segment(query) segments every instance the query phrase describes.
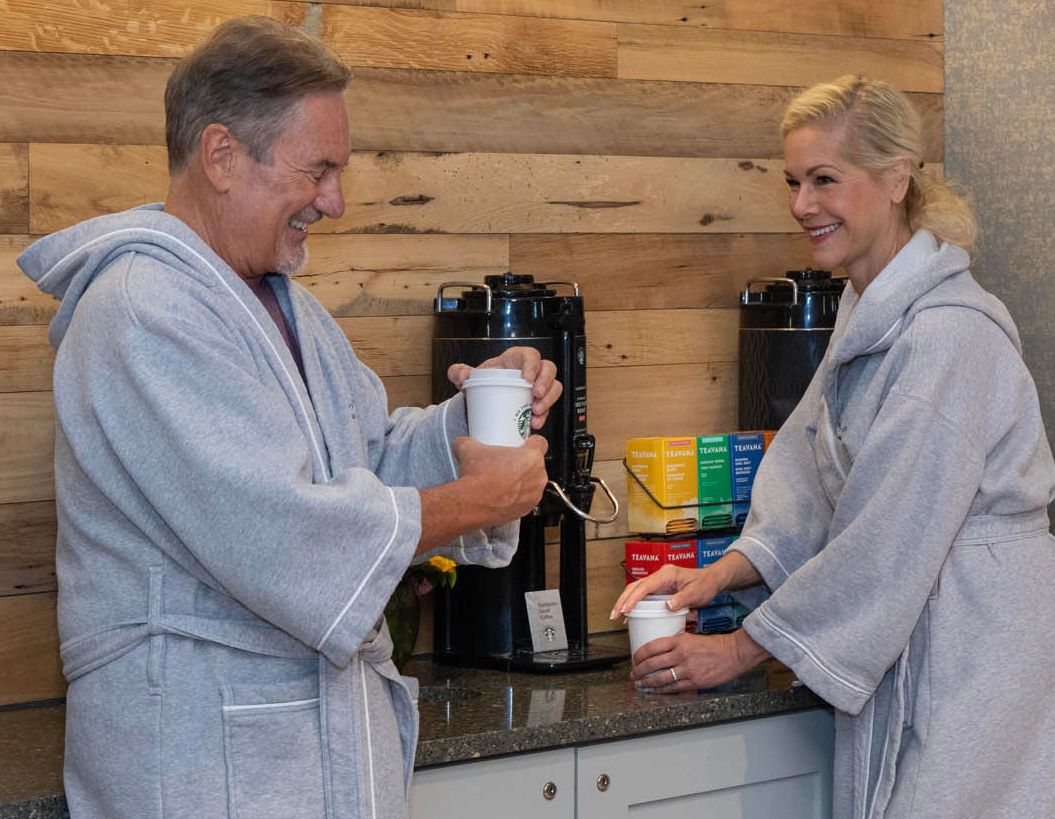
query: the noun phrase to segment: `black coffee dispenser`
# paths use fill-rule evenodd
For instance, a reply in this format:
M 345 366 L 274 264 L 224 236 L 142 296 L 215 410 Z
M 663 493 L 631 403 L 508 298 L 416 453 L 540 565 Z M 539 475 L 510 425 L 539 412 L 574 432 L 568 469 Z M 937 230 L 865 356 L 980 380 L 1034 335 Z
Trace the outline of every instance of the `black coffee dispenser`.
M 549 483 L 538 508 L 521 520 L 519 546 L 510 566 L 498 569 L 459 565 L 456 587 L 437 590 L 434 626 L 434 656 L 437 661 L 455 665 L 547 672 L 577 670 L 605 665 L 626 659 L 628 654 L 588 646 L 585 544 L 585 521 L 611 522 L 618 511 L 617 501 L 602 480 L 591 475 L 596 439 L 587 432 L 586 345 L 583 301 L 576 284 L 568 282 L 535 282 L 531 275 L 487 275 L 483 285 L 467 282 L 446 282 L 439 287 L 435 304 L 431 396 L 434 403 L 450 397 L 456 391 L 445 375 L 450 364 L 462 362 L 475 365 L 514 346 L 531 346 L 555 364 L 564 389 L 540 432 L 549 440 L 546 461 Z M 533 653 L 524 593 L 545 589 L 545 527 L 560 526 L 560 596 L 568 641 L 568 650 Z M 601 485 L 616 511 L 600 520 L 589 514 L 595 484 Z M 558 294 L 558 287 L 571 293 Z M 458 295 L 447 295 L 460 287 Z
M 788 271 L 785 278 L 757 278 L 747 282 L 741 295 L 739 346 L 739 409 L 738 422 L 740 430 L 776 430 L 782 425 L 804 394 L 826 351 L 835 323 L 840 298 L 846 278 L 832 278 L 830 272 L 808 269 Z M 754 291 L 753 286 L 764 283 L 766 288 Z

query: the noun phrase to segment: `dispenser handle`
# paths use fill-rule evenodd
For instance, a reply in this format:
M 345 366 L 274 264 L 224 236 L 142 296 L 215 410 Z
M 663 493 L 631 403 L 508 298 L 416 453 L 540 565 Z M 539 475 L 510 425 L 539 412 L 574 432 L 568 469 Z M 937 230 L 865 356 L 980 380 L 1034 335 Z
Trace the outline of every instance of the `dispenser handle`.
M 591 475 L 589 480 L 600 485 L 604 491 L 612 505 L 613 511 L 610 516 L 602 518 L 596 517 L 576 507 L 559 485 L 554 481 L 548 481 L 546 489 L 557 495 L 571 511 L 584 520 L 599 524 L 604 524 L 613 522 L 619 514 L 620 508 L 619 503 L 603 479 Z
M 543 287 L 560 286 L 560 285 L 569 286 L 573 289 L 573 295 L 576 297 L 580 296 L 579 286 L 577 282 L 559 280 L 561 281 L 550 281 L 537 283 Z
M 741 303 L 748 303 L 751 286 L 758 283 L 772 283 L 789 284 L 792 289 L 792 298 L 791 305 L 798 305 L 798 286 L 796 281 L 790 278 L 782 277 L 762 277 L 749 280 L 745 285 L 744 289 L 741 294 Z
M 443 307 L 443 294 L 446 288 L 459 287 L 475 290 L 485 290 L 485 312 L 490 313 L 492 305 L 492 293 L 491 289 L 488 285 L 471 282 L 459 281 L 449 281 L 440 284 L 437 292 L 435 304 L 436 312 L 444 312 Z

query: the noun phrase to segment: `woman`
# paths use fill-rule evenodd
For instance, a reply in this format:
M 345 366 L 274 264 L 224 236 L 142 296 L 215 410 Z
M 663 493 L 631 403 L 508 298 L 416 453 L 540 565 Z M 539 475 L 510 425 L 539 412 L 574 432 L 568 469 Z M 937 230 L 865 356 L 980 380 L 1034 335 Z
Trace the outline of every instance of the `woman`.
M 792 102 L 782 122 L 790 210 L 810 238 L 817 267 L 846 269 L 849 279 L 829 349 L 804 398 L 777 435 L 756 477 L 751 511 L 739 541 L 714 565 L 697 571 L 669 566 L 627 588 L 612 610 L 613 618 L 626 613 L 645 593 L 673 593 L 671 608 L 705 605 L 720 591 L 762 585 L 770 594 L 732 635 L 681 635 L 650 642 L 634 655 L 633 675 L 639 686 L 670 693 L 721 684 L 774 655 L 836 709 L 835 817 L 1055 817 L 1055 543 L 1049 534 L 1046 506 L 1055 495 L 1055 472 L 1033 382 L 1022 360 L 1017 332 L 1004 306 L 975 282 L 967 269 L 975 224 L 964 201 L 922 173 L 919 117 L 905 96 L 886 83 L 846 77 L 810 88 Z

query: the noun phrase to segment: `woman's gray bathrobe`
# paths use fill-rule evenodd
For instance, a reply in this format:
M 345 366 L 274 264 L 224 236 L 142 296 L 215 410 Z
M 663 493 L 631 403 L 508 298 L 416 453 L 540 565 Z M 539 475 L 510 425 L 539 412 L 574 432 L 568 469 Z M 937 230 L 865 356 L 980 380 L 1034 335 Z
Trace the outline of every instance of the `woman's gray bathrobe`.
M 837 709 L 835 817 L 1035 818 L 1055 816 L 1055 551 L 1045 507 L 1052 500 L 1055 472 L 1033 382 L 1022 361 L 1017 333 L 1004 307 L 971 279 L 966 252 L 920 231 L 858 298 L 848 285 L 829 349 L 804 399 L 780 431 L 760 468 L 748 521 L 736 546 L 758 569 L 772 594 L 743 624 L 748 633 Z
M 420 532 L 419 488 L 456 478 L 449 442 L 467 430 L 460 396 L 440 406 L 387 413 L 385 392 L 378 378 L 358 361 L 338 325 L 305 289 L 283 278 L 276 293 L 300 344 L 305 380 L 267 311 L 242 280 L 182 223 L 153 205 L 87 222 L 43 239 L 18 261 L 43 290 L 63 300 L 49 333 L 57 352 L 55 368 L 58 613 L 64 671 L 68 679 L 65 787 L 72 817 L 304 818 L 403 817 L 417 734 L 416 684 L 394 670 L 387 628 L 375 629 L 385 602 L 413 556 Z M 517 526 L 464 537 L 452 554 L 458 561 L 501 565 L 513 555 Z

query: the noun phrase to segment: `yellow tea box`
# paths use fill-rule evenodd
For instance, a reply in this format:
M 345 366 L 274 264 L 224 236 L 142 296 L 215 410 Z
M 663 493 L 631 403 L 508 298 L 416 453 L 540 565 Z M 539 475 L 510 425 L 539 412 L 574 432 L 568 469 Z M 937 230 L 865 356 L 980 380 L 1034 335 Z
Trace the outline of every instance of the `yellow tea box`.
M 699 528 L 698 493 L 697 441 L 694 436 L 684 437 L 666 437 L 632 438 L 627 441 L 626 464 L 631 474 L 627 476 L 628 492 L 628 524 L 630 532 L 680 534 L 695 532 Z M 648 494 L 643 490 L 638 481 L 647 488 Z M 662 508 L 663 506 L 688 508 Z

